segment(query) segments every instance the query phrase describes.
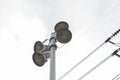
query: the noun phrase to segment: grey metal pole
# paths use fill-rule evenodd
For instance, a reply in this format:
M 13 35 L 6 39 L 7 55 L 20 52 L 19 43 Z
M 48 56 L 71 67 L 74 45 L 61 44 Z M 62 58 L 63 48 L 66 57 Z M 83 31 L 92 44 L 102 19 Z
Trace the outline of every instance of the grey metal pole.
M 56 68 L 55 59 L 55 55 L 56 47 L 57 49 L 55 42 L 56 44 L 56 39 L 55 41 L 56 36 L 55 33 L 52 33 L 51 35 L 51 39 L 50 43 L 51 41 L 50 50 L 50 80 L 56 80 Z

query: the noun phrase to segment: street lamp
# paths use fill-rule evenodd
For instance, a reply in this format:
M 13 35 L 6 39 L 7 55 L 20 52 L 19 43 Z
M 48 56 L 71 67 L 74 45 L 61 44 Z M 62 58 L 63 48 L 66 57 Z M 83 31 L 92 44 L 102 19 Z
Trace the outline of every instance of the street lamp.
M 59 42 L 65 44 L 69 42 L 72 38 L 72 34 L 70 30 L 69 29 L 69 25 L 66 23 L 68 22 L 62 21 L 56 24 L 54 30 L 56 31 L 52 33 L 51 32 L 51 36 L 49 40 L 49 44 L 47 45 L 46 45 L 40 41 L 35 42 L 34 47 L 34 52 L 32 56 L 33 61 L 37 66 L 41 67 L 46 63 L 49 58 L 50 58 L 50 80 L 55 80 L 56 78 L 56 73 L 55 69 L 56 71 L 55 67 L 56 69 L 55 62 L 55 52 L 57 48 L 56 42 L 58 41 Z
M 70 26 L 66 23 L 68 22 L 62 21 L 56 24 L 54 29 L 56 33 L 56 39 L 61 43 L 67 43 L 71 40 L 72 36 L 72 34 L 70 30 L 68 29 L 69 27 Z
M 45 45 L 40 41 L 36 41 L 34 45 L 34 52 L 32 56 L 33 60 L 33 61 L 36 65 L 40 67 L 44 65 L 46 61 L 47 63 L 47 59 L 51 58 L 50 57 L 49 48 L 48 47 L 50 46 Z

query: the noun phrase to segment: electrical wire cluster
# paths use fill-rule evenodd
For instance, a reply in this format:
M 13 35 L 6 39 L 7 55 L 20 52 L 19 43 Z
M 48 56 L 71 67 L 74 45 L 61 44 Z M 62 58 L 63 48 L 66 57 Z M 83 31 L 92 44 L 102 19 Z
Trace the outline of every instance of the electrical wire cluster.
M 92 53 L 94 53 L 106 43 L 108 42 L 112 43 L 112 44 L 117 46 L 118 48 L 119 46 L 119 48 L 115 50 L 115 51 L 102 61 L 94 67 L 91 69 L 78 79 L 79 80 L 81 80 L 82 79 L 94 70 L 106 61 L 111 57 L 115 55 L 119 57 L 120 57 L 120 55 L 116 53 L 118 53 L 120 51 L 120 46 L 116 45 L 118 44 L 111 41 L 110 40 L 114 37 L 119 34 L 120 30 L 119 28 L 118 30 L 114 32 L 111 36 L 106 39 L 105 42 L 104 42 L 101 44 L 90 53 L 79 62 L 74 66 L 67 72 L 58 79 L 61 80 L 72 71 L 81 64 L 89 57 L 92 55 L 94 54 Z

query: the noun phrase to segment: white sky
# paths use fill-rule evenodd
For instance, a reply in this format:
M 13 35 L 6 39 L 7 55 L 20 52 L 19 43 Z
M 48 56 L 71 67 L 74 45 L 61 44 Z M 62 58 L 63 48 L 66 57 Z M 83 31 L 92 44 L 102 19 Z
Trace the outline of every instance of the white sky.
M 119 28 L 120 28 L 120 0 L 0 0 L 0 56 L 0 80 L 49 80 L 49 61 L 42 67 L 38 67 L 34 64 L 32 60 L 33 48 L 34 43 L 38 40 L 42 41 L 50 37 L 50 33 L 54 31 L 54 27 L 57 22 L 61 21 L 65 21 L 69 23 L 69 28 L 72 32 L 73 33 L 73 37 L 71 41 L 62 48 L 58 48 L 56 52 L 56 70 L 57 80 L 66 72 L 76 64 L 99 45 L 105 41 L 113 32 Z M 117 47 L 109 43 L 107 43 L 95 53 L 87 60 L 82 64 L 78 66 L 75 70 L 74 70 L 62 80 L 77 80 L 86 72 L 113 52 L 113 51 L 117 49 Z M 83 79 L 84 80 L 111 80 L 120 73 L 120 60 L 118 57 L 114 56 Z M 118 35 L 111 40 L 118 43 L 120 42 L 119 38 L 120 36 L 120 35 Z

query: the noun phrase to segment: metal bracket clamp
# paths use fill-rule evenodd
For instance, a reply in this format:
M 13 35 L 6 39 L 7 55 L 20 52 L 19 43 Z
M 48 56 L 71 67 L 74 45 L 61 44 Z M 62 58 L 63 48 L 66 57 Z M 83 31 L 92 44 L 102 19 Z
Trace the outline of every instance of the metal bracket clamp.
M 57 45 L 55 44 L 56 42 L 56 33 L 52 33 L 51 36 L 50 41 L 49 39 L 50 45 L 49 44 L 49 49 L 50 51 L 51 47 L 55 47 L 53 48 L 57 49 Z
M 114 51 L 111 55 L 114 56 L 115 55 L 119 57 L 120 57 L 120 55 L 118 54 L 117 54 L 120 50 L 120 48 L 118 48 L 118 49 Z

